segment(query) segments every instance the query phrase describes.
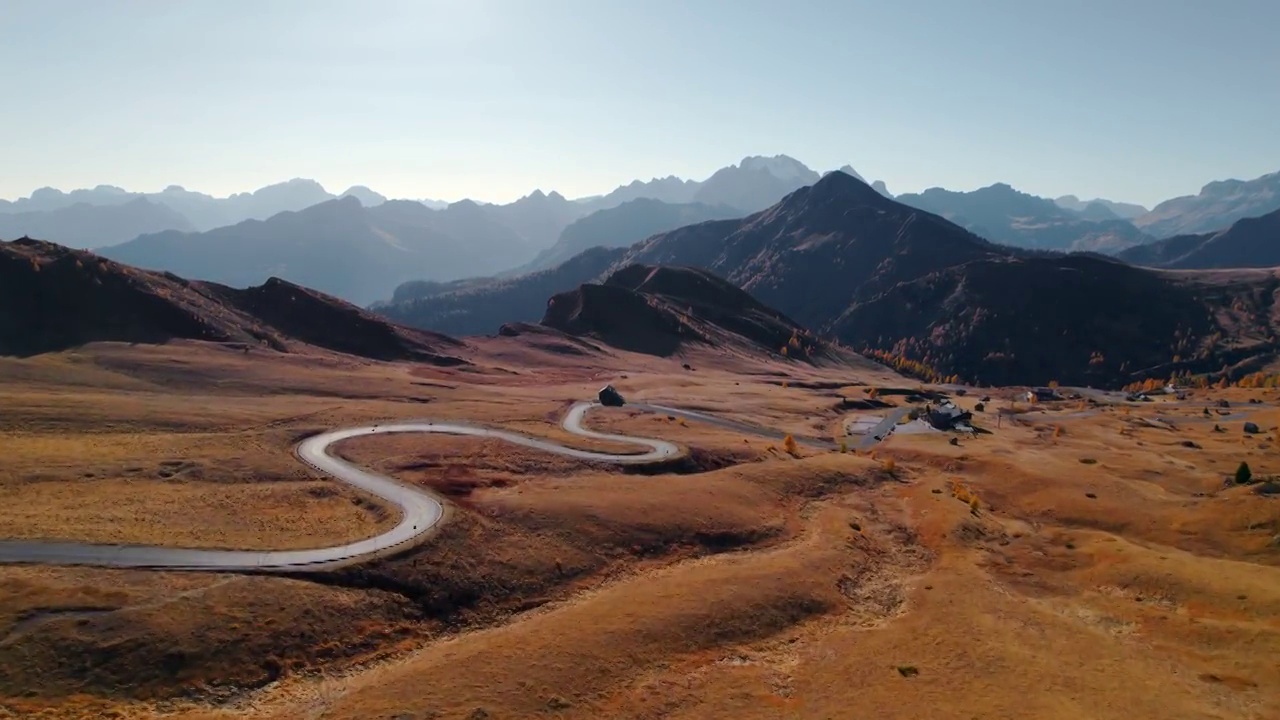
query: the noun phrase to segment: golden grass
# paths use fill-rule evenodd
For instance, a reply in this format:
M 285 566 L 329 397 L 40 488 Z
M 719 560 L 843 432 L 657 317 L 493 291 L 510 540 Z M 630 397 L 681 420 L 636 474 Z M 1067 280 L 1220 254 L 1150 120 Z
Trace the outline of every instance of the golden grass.
M 160 544 L 177 547 L 239 549 L 298 549 L 354 541 L 375 535 L 398 522 L 398 514 L 347 487 L 327 481 L 228 484 L 97 478 L 89 480 L 32 482 L 5 486 L 5 502 L 0 512 L 0 524 L 7 539 L 75 540 L 108 544 Z
M 798 447 L 795 459 L 776 441 L 619 409 L 591 415 L 591 428 L 669 439 L 691 448 L 696 460 L 655 476 L 587 464 L 477 439 L 385 436 L 343 443 L 341 453 L 359 463 L 453 494 L 455 518 L 432 540 L 406 555 L 302 581 L 34 568 L 0 569 L 0 582 L 19 589 L 0 603 L 0 705 L 27 714 L 201 718 L 755 718 L 1272 718 L 1280 712 L 1280 539 L 1277 501 L 1221 482 L 1245 459 L 1260 477 L 1280 472 L 1280 449 L 1271 433 L 1280 409 L 1247 404 L 1248 398 L 1278 399 L 1271 390 L 1198 393 L 1191 402 L 1089 410 L 1072 402 L 1004 415 L 999 431 L 950 444 L 944 434 L 896 434 L 870 457 Z M 694 356 L 667 361 L 607 355 L 589 369 L 501 340 L 481 341 L 482 361 L 502 366 L 467 370 L 382 365 L 337 359 L 249 361 L 230 355 L 196 355 L 187 347 L 97 349 L 3 364 L 26 384 L 0 384 L 0 394 L 21 409 L 0 426 L 20 449 L 12 467 L 23 483 L 69 483 L 89 471 L 105 484 L 139 457 L 194 460 L 210 475 L 198 483 L 236 490 L 314 484 L 286 455 L 296 436 L 307 430 L 400 418 L 460 419 L 566 440 L 557 423 L 566 405 L 611 382 L 629 399 L 677 405 L 777 427 L 796 436 L 832 437 L 842 423 L 835 392 L 858 393 L 854 382 L 914 386 L 880 371 L 847 373 Z M 965 408 L 993 394 L 974 422 L 989 429 L 1013 390 L 982 390 L 959 400 Z M 75 460 L 76 443 L 102 442 L 96 465 Z M 116 608 L 100 615 L 58 615 L 53 609 L 101 605 Z M 166 651 L 182 651 L 181 669 L 165 675 Z M 1264 434 L 1245 439 L 1244 418 L 1261 424 Z M 1217 415 L 1217 398 L 1249 418 Z M 198 417 L 176 410 L 183 403 L 203 408 Z M 254 689 L 278 671 L 281 682 Z

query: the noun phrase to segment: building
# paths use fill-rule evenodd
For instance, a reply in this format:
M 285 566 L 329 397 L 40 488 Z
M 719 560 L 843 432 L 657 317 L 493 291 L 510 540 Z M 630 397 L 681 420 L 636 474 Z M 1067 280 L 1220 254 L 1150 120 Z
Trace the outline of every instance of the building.
M 600 404 L 605 406 L 620 407 L 625 404 L 625 400 L 615 388 L 611 385 L 607 385 L 598 392 L 598 399 Z
M 947 402 L 937 407 L 929 409 L 926 418 L 930 425 L 936 429 L 943 430 L 961 429 L 962 425 L 966 427 L 973 414 L 956 406 L 952 403 Z
M 1062 399 L 1055 389 L 1049 388 L 1034 388 L 1026 393 L 1026 400 L 1029 402 L 1048 402 Z

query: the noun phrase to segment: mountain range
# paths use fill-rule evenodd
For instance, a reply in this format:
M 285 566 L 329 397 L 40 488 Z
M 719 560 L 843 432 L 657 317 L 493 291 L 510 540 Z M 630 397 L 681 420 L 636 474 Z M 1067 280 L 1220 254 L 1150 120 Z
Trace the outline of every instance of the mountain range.
M 1244 218 L 1262 216 L 1280 208 L 1280 171 L 1247 181 L 1227 180 L 1212 182 L 1204 186 L 1198 195 L 1175 198 L 1161 203 L 1147 213 L 1134 219 L 1134 223 L 1145 232 L 1159 238 L 1219 231 Z
M 1074 195 L 1065 195 L 1054 199 L 1055 203 L 1065 209 L 1075 211 L 1085 217 L 1093 219 L 1119 219 L 1132 220 L 1149 212 L 1148 208 L 1138 204 L 1118 202 L 1099 198 L 1088 200 L 1082 200 Z
M 286 351 L 302 345 L 377 358 L 457 364 L 465 344 L 434 331 L 408 329 L 396 323 L 431 318 L 500 319 L 499 335 L 579 336 L 578 348 L 612 347 L 668 357 L 698 350 L 777 356 L 799 361 L 853 362 L 855 351 L 927 380 L 954 376 L 971 383 L 1007 385 L 1059 382 L 1105 386 L 1185 372 L 1247 372 L 1275 359 L 1280 321 L 1270 312 L 1280 279 L 1274 270 L 1238 270 L 1231 273 L 1148 270 L 1097 254 L 1038 251 L 997 245 L 938 215 L 899 202 L 839 170 L 744 218 L 711 220 L 659 233 L 626 248 L 593 247 L 550 269 L 514 278 L 406 285 L 380 312 L 387 320 L 320 292 L 275 277 L 244 290 L 135 268 L 89 253 L 26 238 L 0 247 L 0 353 L 26 355 L 97 341 L 156 342 L 183 337 Z M 469 202 L 437 212 L 413 202 L 391 201 L 368 209 L 351 196 L 263 221 L 247 221 L 237 235 L 209 244 L 212 249 L 254 241 L 254 228 L 320 213 L 295 228 L 330 227 L 329 236 L 298 238 L 298 246 L 346 257 L 352 263 L 379 257 L 384 273 L 398 260 L 439 249 L 442 216 L 481 209 Z M 524 313 L 539 313 L 542 330 L 515 322 Z M 502 242 L 524 242 L 507 229 Z M 1274 217 L 1258 221 L 1270 233 Z M 357 236 L 358 254 L 344 241 Z M 1236 235 L 1255 224 L 1242 221 Z
M 247 192 L 220 198 L 172 185 L 157 193 L 134 193 L 118 187 L 104 185 L 65 193 L 53 188 L 42 188 L 33 192 L 30 197 L 12 201 L 0 201 L 0 219 L 6 214 L 23 213 L 34 221 L 40 212 L 56 216 L 60 212 L 79 205 L 98 207 L 122 206 L 138 208 L 137 199 L 172 211 L 175 224 L 153 230 L 191 230 L 202 231 L 233 224 L 249 219 L 265 219 L 281 212 L 298 210 L 339 197 L 330 193 L 314 180 L 294 179 Z M 341 196 L 352 195 L 371 206 L 387 199 L 363 186 L 354 186 Z M 131 239 L 136 235 L 116 241 L 100 238 L 93 246 L 100 247 Z M 21 234 L 34 234 L 22 227 Z M 61 238 L 49 237 L 61 243 Z
M 1129 248 L 1119 254 L 1120 259 L 1137 265 L 1176 269 L 1251 268 L 1280 266 L 1280 209 L 1261 217 L 1241 219 L 1223 231 L 1195 234 L 1179 235 L 1146 245 Z
M 188 231 L 194 229 L 186 217 L 167 206 L 141 197 L 135 197 L 116 204 L 96 205 L 80 202 L 49 211 L 27 210 L 0 214 L 0 238 L 9 237 L 29 236 L 55 239 L 65 246 L 82 249 L 122 243 L 143 234 L 172 230 Z
M 650 235 L 709 220 L 743 217 L 768 207 L 796 189 L 815 184 L 822 176 L 791 157 L 747 157 L 699 182 L 670 177 L 626 184 L 605 195 L 571 200 L 555 192 L 537 191 L 508 204 L 486 204 L 466 200 L 446 205 L 401 201 L 383 213 L 388 198 L 364 186 L 351 187 L 340 197 L 353 199 L 370 212 L 363 220 L 310 210 L 338 199 L 317 183 L 299 179 L 220 199 L 174 186 L 159 193 L 139 194 L 108 186 L 66 193 L 46 188 L 14 203 L 0 203 L 0 237 L 34 236 L 76 247 L 92 247 L 140 266 L 234 284 L 258 284 L 274 274 L 364 304 L 386 297 L 395 286 L 405 281 L 447 281 L 496 274 L 513 275 L 550 268 L 591 246 L 626 247 Z M 937 188 L 896 197 L 897 201 L 944 217 L 992 241 L 1022 248 L 1115 253 L 1151 242 L 1173 227 L 1193 227 L 1218 231 L 1240 218 L 1280 208 L 1279 173 L 1252 180 L 1210 183 L 1198 197 L 1175 199 L 1137 216 L 1141 207 L 1099 199 L 1085 202 L 1069 195 L 1053 200 L 1022 193 L 1003 182 L 966 193 Z M 363 227 L 361 231 L 340 238 L 335 227 Z M 872 186 L 883 197 L 893 197 L 882 182 Z M 848 164 L 838 172 L 862 179 Z M 352 204 L 346 213 L 359 214 Z
M 354 187 L 336 199 L 313 181 L 297 180 L 220 200 L 172 187 L 152 198 L 133 196 L 115 187 L 73 192 L 39 191 L 0 214 L 0 228 L 5 236 L 34 236 L 98 250 L 105 255 L 133 265 L 226 284 L 249 286 L 275 275 L 364 305 L 385 297 L 391 289 L 408 280 L 448 280 L 499 273 L 530 264 L 541 251 L 548 253 L 529 269 L 548 266 L 594 244 L 613 246 L 632 243 L 648 234 L 709 217 L 740 216 L 776 201 L 780 196 L 817 179 L 817 174 L 788 157 L 745 158 L 740 164 L 721 169 L 705 181 L 653 182 L 658 188 L 679 185 L 693 198 L 724 198 L 733 202 L 714 204 L 697 200 L 670 207 L 654 199 L 622 209 L 614 202 L 632 192 L 645 192 L 643 183 L 585 202 L 571 201 L 555 192 L 536 191 L 509 204 L 490 205 L 464 200 L 437 210 L 413 201 L 391 201 L 367 188 Z M 265 216 L 193 233 L 175 213 L 170 230 L 161 221 L 139 226 L 136 236 L 126 239 L 132 230 L 111 234 L 107 242 L 92 242 L 92 221 L 84 232 L 66 234 L 54 220 L 90 209 L 99 214 L 129 210 L 144 204 L 151 212 L 170 212 L 178 206 L 194 217 L 211 210 Z M 110 202 L 103 206 L 65 205 L 72 197 Z M 293 208 L 267 215 L 267 206 Z M 585 223 L 561 236 L 579 219 Z M 13 212 L 14 207 L 47 209 Z
M 1245 312 L 1226 321 L 1219 311 L 1236 306 L 1244 290 L 1152 272 L 1097 255 L 1038 252 L 996 245 L 937 215 L 894 201 L 844 172 L 834 172 L 793 193 L 769 209 L 738 219 L 709 221 L 653 236 L 627 249 L 595 248 L 555 268 L 517 278 L 416 288 L 377 310 L 401 322 L 424 326 L 446 317 L 455 323 L 454 332 L 476 332 L 475 323 L 501 316 L 508 323 L 541 309 L 531 299 L 572 291 L 580 285 L 607 285 L 609 277 L 632 265 L 693 267 L 721 277 L 818 334 L 940 376 L 957 375 L 968 380 L 998 384 L 1061 382 L 1114 384 L 1141 373 L 1170 370 L 1174 358 L 1218 370 L 1226 360 L 1239 360 L 1241 346 L 1265 353 L 1270 317 Z M 573 302 L 607 302 L 618 293 L 591 291 Z M 1240 340 L 1230 359 L 1218 343 L 1224 336 Z M 608 310 L 597 308 L 587 314 L 608 319 Z
M 456 203 L 441 211 L 410 201 L 392 201 L 365 208 L 355 196 L 346 196 L 296 211 L 277 214 L 266 220 L 251 220 L 201 233 L 169 231 L 141 236 L 129 242 L 97 250 L 104 256 L 131 265 L 234 286 L 255 285 L 274 275 L 363 305 L 385 296 L 388 287 L 417 278 L 449 279 L 479 273 L 495 273 L 532 258 L 538 249 L 479 205 L 469 202 Z
M 649 198 L 636 198 L 615 207 L 599 210 L 566 226 L 554 244 L 541 252 L 517 272 L 529 272 L 553 267 L 592 247 L 627 247 L 654 234 L 705 221 L 740 217 L 748 213 L 727 205 L 710 205 L 702 203 L 672 203 Z
M 1007 184 L 999 183 L 970 192 L 956 192 L 934 187 L 920 194 L 905 194 L 896 197 L 899 202 L 943 216 L 995 242 L 1020 247 L 1055 250 L 1112 252 L 1154 240 L 1127 221 L 1118 217 L 1107 207 L 1096 201 L 1077 210 L 1069 209 L 1057 202 L 1018 191 Z

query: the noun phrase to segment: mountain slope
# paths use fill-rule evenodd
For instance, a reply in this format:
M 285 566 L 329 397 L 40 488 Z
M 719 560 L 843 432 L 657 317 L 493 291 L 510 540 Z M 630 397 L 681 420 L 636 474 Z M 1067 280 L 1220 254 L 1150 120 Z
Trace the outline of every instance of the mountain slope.
M 267 346 L 285 352 L 304 344 L 382 360 L 406 359 L 443 364 L 463 362 L 452 354 L 465 347 L 458 341 L 441 335 L 394 325 L 337 299 L 273 278 L 260 287 L 238 290 L 210 283 L 191 282 L 177 276 L 144 271 L 48 242 L 22 239 L 0 245 L 0 355 L 28 355 L 65 349 L 96 341 L 161 343 L 175 338 Z
M 185 219 L 180 223 L 156 226 L 110 242 L 94 239 L 92 244 L 103 245 L 129 240 L 145 232 L 158 232 L 164 230 L 188 230 L 203 231 L 234 224 L 250 219 L 265 219 L 281 212 L 296 211 L 337 197 L 312 180 L 295 179 L 262 187 L 252 192 L 238 193 L 222 198 L 172 185 L 157 193 L 130 192 L 116 186 L 100 185 L 91 189 L 79 189 L 66 193 L 53 188 L 42 188 L 12 203 L 0 202 L 0 213 L 12 213 L 61 210 L 80 203 L 101 208 L 143 200 L 163 207 Z M 374 199 L 381 196 L 358 185 L 346 193 L 360 195 L 367 205 L 375 204 Z
M 557 192 L 546 194 L 538 190 L 510 204 L 484 206 L 485 211 L 492 214 L 493 218 L 507 227 L 524 240 L 535 252 L 549 247 L 555 243 L 564 229 L 572 222 L 586 214 L 586 209 L 579 204 L 569 201 Z
M 744 158 L 739 164 L 726 167 L 719 170 L 701 184 L 693 196 L 693 201 L 709 205 L 725 205 L 749 212 L 754 212 L 771 206 L 789 193 L 819 180 L 819 174 L 784 154 L 770 158 L 756 156 Z
M 625 250 L 596 247 L 588 250 L 555 267 L 507 279 L 482 278 L 445 283 L 411 282 L 398 286 L 391 302 L 373 305 L 374 311 L 396 322 L 455 335 L 475 335 L 496 333 L 503 324 L 537 322 L 544 314 L 548 298 L 599 278 L 624 254 Z
M 811 186 L 794 192 L 772 208 L 740 220 L 705 223 L 656 236 L 630 249 L 621 263 L 687 265 L 708 269 L 811 328 L 820 329 L 852 302 L 939 268 L 1014 251 L 996 246 L 951 223 L 885 198 L 866 184 L 838 171 Z
M 693 180 L 685 180 L 672 175 L 664 178 L 654 178 L 649 181 L 634 180 L 627 185 L 621 186 L 605 195 L 579 201 L 592 212 L 612 208 L 637 199 L 648 199 L 670 204 L 684 204 L 691 203 L 700 183 Z
M 1151 372 L 1182 370 L 1216 371 L 1226 364 L 1268 353 L 1273 321 L 1267 313 L 1232 315 L 1240 301 L 1272 290 L 1245 284 L 1228 292 L 1189 286 L 1185 279 L 1165 276 L 1094 255 L 1030 252 L 991 244 L 940 217 L 889 200 L 850 176 L 834 172 L 812 187 L 797 191 L 769 210 L 734 223 L 710 223 L 661 235 L 633 247 L 619 263 L 690 265 L 709 269 L 817 332 L 934 378 L 954 375 L 996 384 L 1030 384 L 1051 381 L 1114 386 Z
M 541 324 L 573 335 L 588 337 L 620 349 L 665 357 L 697 345 L 720 353 L 757 354 L 782 354 L 797 360 L 835 359 L 843 354 L 830 344 L 807 337 L 809 333 L 784 315 L 758 302 L 749 294 L 706 271 L 694 268 L 630 265 L 613 272 L 602 284 L 585 284 L 572 291 L 552 296 Z
M 1222 366 L 1254 361 L 1274 352 L 1275 321 L 1260 298 L 1272 297 L 1280 286 L 1264 273 L 1248 280 L 1198 279 L 1152 272 L 1096 255 L 1037 252 L 995 245 L 938 216 L 893 201 L 844 173 L 831 173 L 813 186 L 796 191 L 768 210 L 740 219 L 708 222 L 663 233 L 623 250 L 596 249 L 544 274 L 507 280 L 498 291 L 488 282 L 421 301 L 435 308 L 433 317 L 472 318 L 481 307 L 490 326 L 530 312 L 538 290 L 562 292 L 632 265 L 695 267 L 719 276 L 823 337 L 833 338 L 928 378 L 959 376 L 999 384 L 1077 383 L 1115 386 L 1156 373 L 1219 371 Z M 620 302 L 641 311 L 635 300 L 614 290 L 587 289 L 570 304 Z M 613 315 L 595 308 L 592 316 L 607 323 Z M 645 321 L 673 328 L 670 317 Z
M 1066 195 L 1053 199 L 1055 203 L 1062 208 L 1088 215 L 1090 206 L 1099 206 L 1116 218 L 1130 221 L 1150 211 L 1145 207 L 1137 204 L 1120 202 L 1099 198 L 1085 201 L 1074 195 Z
M 1134 223 L 1145 232 L 1160 239 L 1182 235 L 1216 232 L 1241 219 L 1266 215 L 1280 208 L 1280 171 L 1248 181 L 1230 180 L 1213 182 L 1204 186 L 1198 195 L 1175 198 L 1159 204 L 1149 212 L 1135 219 Z
M 699 203 L 673 204 L 651 199 L 642 198 L 626 202 L 616 207 L 598 211 L 578 220 L 566 227 L 555 244 L 542 252 L 522 270 L 526 272 L 553 267 L 592 247 L 626 247 L 658 233 L 706 221 L 739 217 L 746 214 L 729 206 L 712 206 Z
M 893 356 L 916 360 L 944 375 L 956 374 L 975 383 L 1007 384 L 1058 381 L 1074 384 L 1105 384 L 1122 373 L 1122 367 L 1137 369 L 1167 365 L 1174 356 L 1194 346 L 1177 347 L 1180 338 L 1206 338 L 1216 330 L 1207 309 L 1195 296 L 1154 273 L 1145 273 L 1118 262 L 1085 254 L 1018 258 L 993 258 L 945 269 L 896 286 L 882 294 L 852 306 L 831 325 L 831 331 L 852 347 L 881 349 Z
M 508 229 L 492 221 L 488 214 L 461 207 L 438 212 L 409 201 L 392 201 L 370 208 L 363 207 L 358 199 L 350 196 L 316 205 L 297 212 L 282 213 L 263 221 L 253 220 L 199 234 L 171 232 L 147 235 L 103 251 L 104 255 L 121 262 L 235 286 L 254 285 L 274 275 L 363 305 L 374 301 L 401 282 L 417 278 L 449 279 L 499 271 L 530 258 L 534 252 Z
M 140 197 L 141 193 L 133 193 L 119 187 L 110 185 L 99 185 L 92 188 L 75 189 L 69 192 L 50 187 L 44 187 L 34 190 L 29 197 L 21 198 L 11 202 L 0 200 L 0 212 L 43 212 L 61 209 L 82 203 L 90 205 L 113 205 L 125 203 Z
M 1098 217 L 1096 207 L 1090 217 L 1063 208 L 1053 201 L 1020 192 L 1005 184 L 997 184 L 970 192 L 956 192 L 934 187 L 920 194 L 905 194 L 895 198 L 900 202 L 940 215 L 996 242 L 1021 247 L 1038 249 L 1112 252 L 1153 240 L 1128 222 L 1114 217 Z
M 14 238 L 22 236 L 41 237 L 70 247 L 81 248 L 100 247 L 120 244 L 143 234 L 169 230 L 191 230 L 192 226 L 185 217 L 166 206 L 140 198 L 110 204 L 93 205 L 82 202 L 52 209 L 22 212 L 0 213 L 0 238 Z
M 383 204 L 388 201 L 387 197 L 364 186 L 357 185 L 349 188 L 338 197 L 352 196 L 357 198 L 364 207 L 372 207 Z
M 523 276 L 502 279 L 482 278 L 450 284 L 410 283 L 398 288 L 393 302 L 376 306 L 377 311 L 401 322 L 454 334 L 490 333 L 503 323 L 537 321 L 548 297 L 594 281 L 629 264 L 689 266 L 708 269 L 814 329 L 844 311 L 857 291 L 870 292 L 942 267 L 984 257 L 1015 252 L 992 244 L 938 217 L 898 204 L 842 172 L 828 174 L 817 185 L 795 192 L 770 209 L 745 218 L 708 221 L 662 233 L 626 249 L 594 248 L 550 269 Z
M 1280 209 L 1261 217 L 1241 219 L 1220 232 L 1176 236 L 1121 252 L 1118 257 L 1125 261 L 1142 266 L 1181 269 L 1280 267 Z

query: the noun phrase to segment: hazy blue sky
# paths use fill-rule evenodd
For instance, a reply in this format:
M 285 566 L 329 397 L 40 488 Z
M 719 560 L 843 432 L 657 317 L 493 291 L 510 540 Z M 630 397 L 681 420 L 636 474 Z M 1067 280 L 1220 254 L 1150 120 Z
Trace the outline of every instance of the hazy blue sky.
M 0 74 L 6 98 L 0 117 L 0 197 L 16 197 L 44 184 L 66 189 L 104 183 L 155 191 L 171 183 L 222 195 L 297 176 L 315 178 L 335 192 L 358 182 L 393 196 L 510 200 L 539 187 L 572 196 L 602 192 L 633 179 L 671 174 L 699 178 L 746 155 L 786 153 L 821 171 L 847 163 L 898 193 L 937 185 L 966 190 L 999 181 L 1041 195 L 1075 194 L 1151 203 L 1225 177 L 1250 178 L 1280 169 L 1280 3 L 1275 0 L 834 0 L 827 2 L 796 0 L 404 0 L 400 2 L 305 0 L 0 0 Z

